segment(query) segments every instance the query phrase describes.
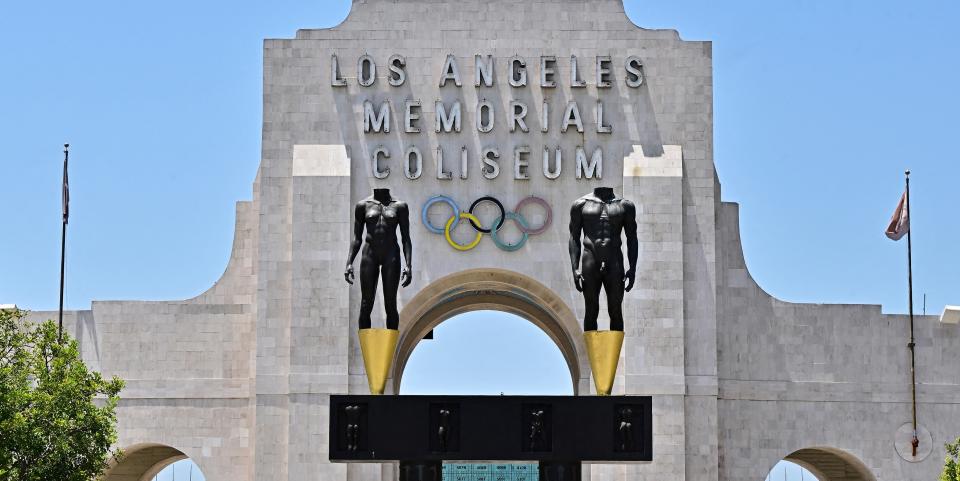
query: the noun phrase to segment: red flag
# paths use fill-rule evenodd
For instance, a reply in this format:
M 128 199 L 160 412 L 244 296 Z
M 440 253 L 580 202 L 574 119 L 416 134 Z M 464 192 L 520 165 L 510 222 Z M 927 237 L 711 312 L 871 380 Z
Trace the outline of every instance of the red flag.
M 904 192 L 896 208 L 886 229 L 885 234 L 891 239 L 896 241 L 900 239 L 909 232 L 910 228 L 909 217 L 908 200 L 907 193 Z

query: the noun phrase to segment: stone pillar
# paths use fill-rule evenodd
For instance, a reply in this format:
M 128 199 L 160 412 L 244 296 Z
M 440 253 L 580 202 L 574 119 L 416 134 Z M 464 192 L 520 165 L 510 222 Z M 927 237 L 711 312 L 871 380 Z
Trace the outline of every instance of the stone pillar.
M 684 348 L 684 313 L 682 167 L 682 149 L 676 145 L 664 145 L 661 152 L 650 152 L 650 147 L 635 146 L 624 158 L 623 196 L 636 204 L 639 242 L 639 257 L 635 287 L 626 295 L 624 304 L 625 332 L 621 386 L 624 394 L 653 396 L 654 424 L 654 461 L 648 465 L 628 465 L 622 468 L 625 480 L 681 480 L 685 479 Z
M 255 398 L 254 461 L 254 480 L 259 481 L 286 481 L 288 477 L 287 457 L 289 412 L 288 408 L 289 388 L 290 323 L 291 213 L 291 180 L 288 170 L 262 168 L 258 174 L 257 187 L 260 197 L 260 227 L 258 235 L 258 262 L 255 373 L 253 394 Z M 270 155 L 280 157 L 278 142 L 271 142 Z M 264 158 L 268 151 L 268 142 L 264 141 Z M 265 104 L 265 112 L 270 105 Z
M 328 463 L 328 419 L 330 394 L 347 394 L 347 368 L 350 327 L 348 299 L 349 286 L 343 279 L 343 267 L 352 230 L 353 209 L 350 193 L 350 160 L 344 145 L 295 145 L 293 149 L 291 286 L 292 301 L 290 323 L 288 422 L 288 480 L 316 479 L 333 480 L 346 479 L 347 466 Z

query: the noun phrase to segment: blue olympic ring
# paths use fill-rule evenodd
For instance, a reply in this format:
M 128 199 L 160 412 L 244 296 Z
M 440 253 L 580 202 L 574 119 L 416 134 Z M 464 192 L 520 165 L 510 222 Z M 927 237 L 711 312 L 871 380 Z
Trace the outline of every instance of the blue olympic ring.
M 552 210 L 548 203 L 542 198 L 530 196 L 521 200 L 511 212 L 505 211 L 500 201 L 491 196 L 484 196 L 475 201 L 468 212 L 462 212 L 456 202 L 450 197 L 443 195 L 437 195 L 428 199 L 424 204 L 421 211 L 421 217 L 422 223 L 427 230 L 435 234 L 444 235 L 448 243 L 456 249 L 462 251 L 469 250 L 476 246 L 483 234 L 490 234 L 492 240 L 499 249 L 510 252 L 518 250 L 524 246 L 530 236 L 542 233 L 548 229 L 552 221 Z M 489 228 L 484 228 L 472 214 L 477 205 L 485 201 L 494 203 L 500 211 L 500 215 L 496 218 Z M 462 218 L 466 218 L 477 233 L 477 238 L 471 243 L 464 245 L 457 244 L 451 237 L 451 231 L 457 227 Z M 438 203 L 443 203 L 449 205 L 453 212 L 444 227 L 439 227 L 431 223 L 428 216 L 429 208 Z M 531 203 L 541 206 L 545 212 L 544 224 L 532 229 L 520 210 Z M 507 220 L 511 220 L 516 223 L 521 233 L 520 239 L 514 243 L 509 243 L 503 240 L 498 234 Z
M 428 214 L 430 207 L 437 203 L 444 203 L 450 206 L 453 211 L 452 216 L 454 219 L 452 228 L 455 228 L 460 219 L 460 211 L 459 207 L 454 200 L 447 196 L 442 195 L 438 195 L 432 197 L 426 201 L 421 212 L 421 219 L 424 226 L 432 233 L 442 235 L 444 234 L 444 227 L 436 227 L 429 221 Z

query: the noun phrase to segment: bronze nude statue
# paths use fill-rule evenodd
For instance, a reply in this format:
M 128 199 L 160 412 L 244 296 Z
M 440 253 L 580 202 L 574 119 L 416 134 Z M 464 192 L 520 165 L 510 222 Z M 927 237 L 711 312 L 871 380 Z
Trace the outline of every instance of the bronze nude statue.
M 637 234 L 636 207 L 631 201 L 616 196 L 610 187 L 596 187 L 593 192 L 576 200 L 571 207 L 569 253 L 573 271 L 574 286 L 584 295 L 585 313 L 583 322 L 585 346 L 588 354 L 597 394 L 605 396 L 611 394 L 624 337 L 624 323 L 622 307 L 624 293 L 631 290 L 635 281 L 639 247 Z M 601 288 L 605 291 L 610 322 L 609 331 L 599 331 L 597 323 Z M 624 265 L 621 236 L 626 234 L 628 266 Z
M 361 301 L 358 319 L 360 344 L 370 391 L 376 395 L 383 394 L 398 341 L 399 314 L 397 307 L 397 295 L 399 286 L 407 287 L 412 281 L 412 245 L 410 237 L 408 207 L 406 203 L 391 196 L 389 189 L 379 188 L 373 190 L 373 195 L 358 202 L 354 209 L 353 233 L 344 276 L 347 283 L 353 284 L 354 278 L 353 262 L 363 246 L 360 264 L 360 279 Z M 372 328 L 370 318 L 374 304 L 379 276 L 382 281 L 383 298 L 386 315 L 386 328 Z M 397 239 L 398 228 L 406 267 L 401 270 L 401 249 Z
M 408 207 L 405 202 L 391 197 L 389 189 L 374 189 L 373 195 L 357 203 L 354 212 L 353 238 L 349 250 L 348 259 L 344 275 L 346 282 L 353 284 L 354 277 L 353 262 L 363 245 L 360 268 L 361 303 L 359 318 L 359 329 L 367 329 L 371 327 L 371 313 L 373 308 L 379 276 L 382 280 L 384 306 L 386 313 L 386 328 L 394 330 L 398 329 L 399 317 L 396 300 L 399 285 L 405 287 L 410 284 L 412 276 L 412 244 L 410 239 Z M 398 244 L 396 231 L 399 227 L 400 234 L 406 266 L 401 272 L 400 261 L 400 248 Z
M 569 250 L 576 290 L 583 293 L 585 304 L 584 331 L 597 331 L 597 319 L 599 311 L 599 299 L 601 288 L 606 292 L 611 331 L 623 331 L 622 300 L 625 292 L 630 291 L 634 284 L 638 252 L 636 209 L 631 201 L 617 197 L 610 187 L 598 187 L 593 192 L 578 199 L 572 204 L 571 212 Z M 622 233 L 626 235 L 628 268 L 624 266 L 621 237 Z M 581 254 L 581 235 L 583 249 Z

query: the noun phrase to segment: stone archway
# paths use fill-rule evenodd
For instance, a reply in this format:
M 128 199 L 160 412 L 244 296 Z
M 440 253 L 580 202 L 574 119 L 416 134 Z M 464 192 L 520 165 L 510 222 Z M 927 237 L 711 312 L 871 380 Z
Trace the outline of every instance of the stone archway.
M 100 481 L 149 481 L 164 468 L 175 462 L 190 458 L 186 454 L 175 448 L 160 444 L 137 444 L 124 449 L 124 453 L 119 462 L 111 462 Z
M 827 447 L 812 447 L 798 450 L 782 458 L 798 465 L 813 473 L 820 481 L 875 481 L 875 478 L 867 467 L 855 456 L 843 450 Z
M 426 334 L 445 320 L 462 313 L 479 310 L 498 310 L 518 315 L 539 327 L 554 341 L 564 357 L 571 376 L 574 393 L 589 392 L 590 371 L 580 325 L 571 309 L 556 293 L 536 280 L 516 272 L 502 269 L 485 268 L 461 271 L 436 280 L 417 293 L 404 307 L 400 315 L 399 329 L 400 333 L 396 360 L 393 366 L 393 392 L 399 392 L 403 372 L 413 350 Z

